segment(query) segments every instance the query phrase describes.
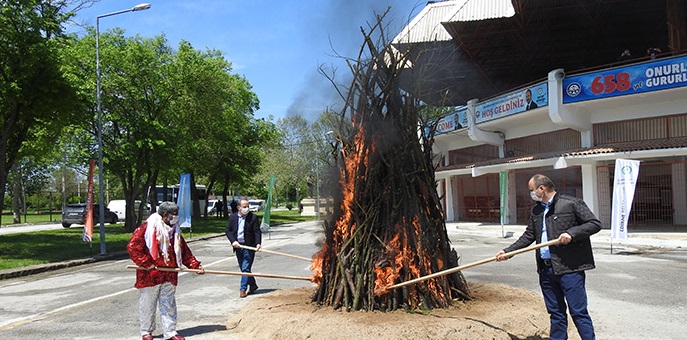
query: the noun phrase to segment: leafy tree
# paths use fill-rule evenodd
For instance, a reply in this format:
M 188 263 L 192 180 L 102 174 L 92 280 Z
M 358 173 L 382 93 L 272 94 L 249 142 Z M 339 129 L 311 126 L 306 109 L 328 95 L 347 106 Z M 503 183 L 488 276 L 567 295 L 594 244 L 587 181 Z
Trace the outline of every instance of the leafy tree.
M 25 141 L 30 140 L 37 146 L 44 150 L 52 148 L 63 127 L 72 120 L 77 109 L 78 102 L 75 98 L 76 92 L 63 74 L 59 57 L 59 51 L 67 43 L 61 25 L 70 17 L 70 13 L 61 13 L 69 1 L 28 0 L 16 1 L 0 0 L 0 122 L 2 130 L 0 137 L 0 202 L 0 210 L 4 205 L 4 197 L 9 171 L 20 157 L 20 151 Z
M 122 30 L 116 29 L 101 34 L 101 104 L 103 119 L 103 158 L 104 168 L 119 179 L 127 203 L 125 228 L 132 231 L 141 221 L 136 219 L 134 202 L 160 182 L 166 185 L 176 185 L 180 173 L 192 173 L 192 183 L 198 178 L 242 182 L 262 161 L 260 147 L 269 137 L 274 127 L 253 118 L 252 114 L 259 102 L 246 79 L 231 73 L 231 66 L 218 51 L 209 50 L 204 52 L 193 49 L 190 43 L 182 40 L 177 50 L 172 49 L 162 35 L 151 38 L 125 37 Z M 94 73 L 93 65 L 86 62 L 94 53 L 94 32 L 79 39 L 71 50 L 69 69 L 78 88 L 95 93 L 94 84 L 88 76 Z M 97 133 L 97 124 L 94 118 L 85 122 L 81 127 L 89 137 L 75 140 L 83 151 L 82 156 L 94 155 L 93 140 Z M 95 105 L 90 105 L 83 116 L 96 117 Z M 200 216 L 200 207 L 195 199 L 194 216 Z

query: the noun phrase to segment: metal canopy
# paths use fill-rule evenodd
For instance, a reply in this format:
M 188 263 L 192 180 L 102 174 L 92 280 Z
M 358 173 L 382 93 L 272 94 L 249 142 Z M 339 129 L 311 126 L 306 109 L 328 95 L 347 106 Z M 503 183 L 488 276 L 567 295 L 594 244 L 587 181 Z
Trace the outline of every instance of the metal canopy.
M 516 13 L 513 17 L 466 21 L 440 22 L 454 40 L 414 43 L 395 43 L 395 47 L 401 51 L 410 53 L 412 67 L 404 70 L 400 75 L 402 87 L 428 104 L 443 106 L 465 105 L 467 101 L 474 98 L 483 99 L 514 88 L 545 78 L 549 71 L 559 68 L 565 69 L 567 73 L 618 63 L 620 54 L 627 48 L 637 60 L 646 59 L 646 50 L 650 47 L 658 47 L 665 53 L 675 53 L 687 47 L 685 25 L 687 0 L 511 0 Z

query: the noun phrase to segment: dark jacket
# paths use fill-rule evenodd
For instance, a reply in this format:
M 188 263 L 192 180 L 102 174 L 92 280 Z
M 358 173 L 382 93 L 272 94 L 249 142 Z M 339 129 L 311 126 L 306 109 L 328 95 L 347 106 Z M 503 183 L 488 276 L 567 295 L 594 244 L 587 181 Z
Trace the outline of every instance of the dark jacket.
M 562 274 L 592 269 L 595 267 L 591 244 L 589 237 L 601 230 L 601 223 L 581 199 L 556 193 L 546 216 L 547 234 L 548 240 L 557 239 L 561 234 L 566 232 L 572 236 L 572 242 L 566 245 L 560 244 L 549 247 L 551 256 L 552 266 L 555 274 Z M 543 204 L 537 203 L 531 210 L 528 226 L 522 236 L 510 246 L 503 250 L 508 252 L 527 247 L 534 242 L 541 243 Z M 540 255 L 540 250 L 536 249 L 537 271 L 541 271 L 543 265 Z
M 244 241 L 240 244 L 254 247 L 258 244 L 261 244 L 261 232 L 258 217 L 250 211 L 246 217 L 244 228 Z M 232 213 L 229 218 L 227 226 L 225 230 L 225 234 L 231 243 L 238 240 L 238 225 L 239 217 L 238 213 Z

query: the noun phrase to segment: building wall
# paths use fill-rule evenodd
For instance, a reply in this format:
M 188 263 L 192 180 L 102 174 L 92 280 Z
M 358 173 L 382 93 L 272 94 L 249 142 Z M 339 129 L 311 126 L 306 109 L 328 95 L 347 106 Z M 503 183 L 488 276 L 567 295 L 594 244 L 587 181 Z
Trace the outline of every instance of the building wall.
M 546 81 L 511 91 L 482 103 L 477 100 L 467 101 L 468 127 L 435 137 L 439 152 L 448 157 L 444 169 L 439 168 L 436 177 L 447 181 L 447 194 L 453 199 L 446 209 L 454 212 L 452 220 L 500 223 L 500 199 L 497 173 L 504 171 L 508 173 L 506 222 L 511 223 L 526 223 L 532 203 L 527 190 L 527 182 L 533 174 L 542 173 L 552 178 L 560 193 L 584 199 L 606 228 L 610 226 L 615 158 L 637 159 L 641 161 L 639 178 L 630 218 L 629 228 L 644 229 L 674 230 L 687 226 L 687 129 L 687 75 L 683 86 L 640 93 L 606 97 L 564 104 L 564 83 L 568 76 L 561 76 L 562 72 L 555 70 L 550 72 Z M 547 88 L 549 101 L 532 110 L 507 112 L 510 103 L 516 103 L 524 88 Z M 665 66 L 687 68 L 687 57 L 678 56 L 664 59 Z M 607 72 L 623 73 L 624 68 L 611 68 Z M 604 70 L 581 74 L 592 79 L 595 73 Z M 629 67 L 644 67 L 646 63 L 638 63 Z M 600 75 L 595 79 L 606 79 Z M 647 70 L 653 66 L 646 64 Z

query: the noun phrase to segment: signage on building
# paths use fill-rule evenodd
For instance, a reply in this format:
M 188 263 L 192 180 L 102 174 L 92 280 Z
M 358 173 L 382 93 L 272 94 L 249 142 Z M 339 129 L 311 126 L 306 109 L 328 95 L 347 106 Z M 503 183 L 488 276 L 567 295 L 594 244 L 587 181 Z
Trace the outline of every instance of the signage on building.
M 464 128 L 466 128 L 468 124 L 467 119 L 467 108 L 463 108 L 457 110 L 450 114 L 440 119 L 437 124 L 435 135 L 441 134 Z M 425 136 L 429 136 L 429 128 L 425 128 Z
M 568 77 L 563 80 L 563 103 L 569 103 L 655 91 L 679 87 L 687 86 L 687 56 L 660 59 L 638 65 L 609 69 L 603 71 Z
M 530 87 L 524 88 L 484 102 L 478 103 L 475 107 L 475 122 L 480 123 L 508 116 L 526 111 L 526 110 L 535 109 L 539 107 L 548 106 L 548 84 L 545 82 Z

